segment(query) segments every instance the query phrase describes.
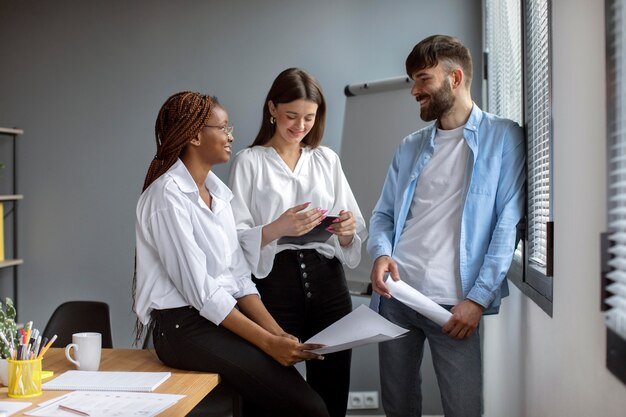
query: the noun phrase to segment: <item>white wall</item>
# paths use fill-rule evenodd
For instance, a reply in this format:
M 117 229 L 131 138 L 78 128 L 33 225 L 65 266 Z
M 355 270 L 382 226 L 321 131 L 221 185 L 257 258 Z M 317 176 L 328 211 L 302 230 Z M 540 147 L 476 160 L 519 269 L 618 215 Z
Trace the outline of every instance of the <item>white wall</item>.
M 513 287 L 511 297 L 504 302 L 502 315 L 485 319 L 485 376 L 486 380 L 485 417 L 555 417 L 624 416 L 626 412 L 626 387 L 606 370 L 606 333 L 599 307 L 599 234 L 606 229 L 605 130 L 606 116 L 605 89 L 604 2 L 583 0 L 553 0 L 552 5 L 553 64 L 554 178 L 554 310 L 552 319 Z

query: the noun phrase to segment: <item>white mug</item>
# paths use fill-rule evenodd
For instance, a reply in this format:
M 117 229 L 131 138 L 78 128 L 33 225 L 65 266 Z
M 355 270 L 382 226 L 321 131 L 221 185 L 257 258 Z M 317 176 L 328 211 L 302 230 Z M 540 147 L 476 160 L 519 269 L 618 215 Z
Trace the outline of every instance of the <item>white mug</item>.
M 72 335 L 72 343 L 66 346 L 65 350 L 65 354 L 68 360 L 77 366 L 77 370 L 92 371 L 97 371 L 99 367 L 101 354 L 101 348 L 102 344 L 101 339 L 101 334 L 94 332 L 84 332 L 82 333 L 76 333 Z M 75 359 L 71 358 L 70 351 L 74 347 Z

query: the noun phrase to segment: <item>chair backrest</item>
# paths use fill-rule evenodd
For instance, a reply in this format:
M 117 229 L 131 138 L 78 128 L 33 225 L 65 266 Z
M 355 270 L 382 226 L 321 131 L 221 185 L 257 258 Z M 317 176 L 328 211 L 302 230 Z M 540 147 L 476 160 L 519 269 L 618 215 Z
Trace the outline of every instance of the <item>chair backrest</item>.
M 47 324 L 43 332 L 43 336 L 50 338 L 56 334 L 57 338 L 55 345 L 57 347 L 64 347 L 68 344 L 72 343 L 72 334 L 82 332 L 97 332 L 102 334 L 102 348 L 113 348 L 109 308 L 107 303 L 95 301 L 70 301 L 62 304 L 54 311 Z

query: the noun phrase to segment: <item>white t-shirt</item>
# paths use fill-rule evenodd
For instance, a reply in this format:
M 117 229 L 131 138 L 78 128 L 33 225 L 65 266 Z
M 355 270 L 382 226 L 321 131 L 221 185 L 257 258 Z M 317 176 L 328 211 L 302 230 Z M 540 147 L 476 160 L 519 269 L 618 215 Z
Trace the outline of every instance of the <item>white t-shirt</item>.
M 331 149 L 321 146 L 314 149 L 308 147 L 304 148 L 293 172 L 272 147 L 256 146 L 240 151 L 236 156 L 231 167 L 229 185 L 234 195 L 232 206 L 237 225 L 240 243 L 254 275 L 258 278 L 265 278 L 271 271 L 275 254 L 285 249 L 314 249 L 328 258 L 336 257 L 350 268 L 356 267 L 361 259 L 361 244 L 367 236 L 365 223 L 353 194 L 342 170 L 339 158 Z M 351 211 L 357 223 L 355 236 L 352 244 L 345 247 L 341 246 L 337 237 L 333 236 L 325 242 L 315 242 L 302 245 L 286 244 L 278 245 L 275 240 L 261 249 L 262 231 L 263 226 L 274 221 L 288 209 L 306 202 L 310 202 L 308 210 L 317 207 L 328 210 L 327 215 L 338 215 L 341 210 Z
M 182 161 L 178 160 L 167 172 L 155 180 L 141 195 L 136 209 L 136 280 L 135 311 L 143 325 L 149 322 L 151 309 L 175 308 L 189 305 L 199 310 L 201 315 L 217 325 L 227 316 L 236 304 L 236 299 L 251 294 L 259 294 L 250 276 L 250 271 L 238 242 L 233 215 L 229 202 L 232 198 L 232 193 L 216 175 L 209 171 L 205 184 L 212 197 L 212 208 L 208 207 L 200 196 L 196 184 Z
M 437 130 L 433 155 L 419 176 L 408 216 L 393 257 L 397 263 L 401 279 L 439 304 L 454 305 L 463 300 L 460 282 L 459 256 L 460 229 L 467 162 L 469 154 L 469 148 L 462 135 L 464 126 L 451 130 Z

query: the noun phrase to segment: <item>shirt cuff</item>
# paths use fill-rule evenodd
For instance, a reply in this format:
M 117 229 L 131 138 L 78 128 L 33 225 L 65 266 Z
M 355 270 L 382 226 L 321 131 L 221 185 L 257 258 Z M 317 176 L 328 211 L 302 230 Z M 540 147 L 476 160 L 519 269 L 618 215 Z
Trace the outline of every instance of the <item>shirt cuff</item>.
M 357 267 L 360 262 L 361 258 L 361 251 L 362 241 L 359 235 L 355 234 L 353 239 L 350 245 L 345 246 L 341 246 L 338 237 L 335 236 L 334 241 L 335 251 L 338 257 L 348 268 L 353 269 Z
M 471 289 L 466 298 L 479 304 L 485 309 L 490 305 L 493 300 L 494 296 L 489 292 L 483 289 L 476 287 Z
M 219 326 L 220 324 L 232 310 L 236 304 L 236 299 L 229 294 L 225 289 L 219 287 L 205 303 L 200 311 L 201 315 L 210 321 Z

